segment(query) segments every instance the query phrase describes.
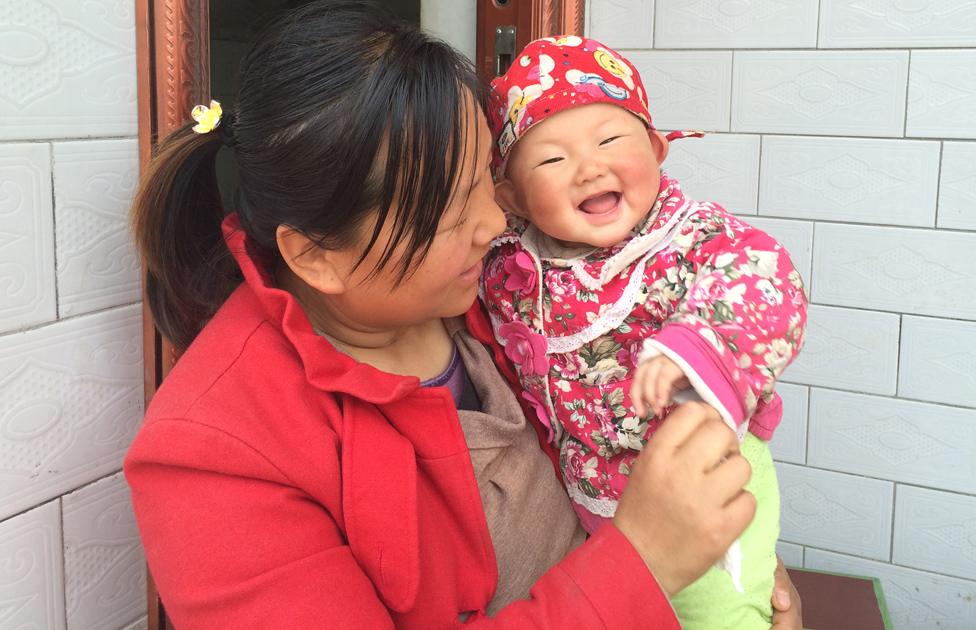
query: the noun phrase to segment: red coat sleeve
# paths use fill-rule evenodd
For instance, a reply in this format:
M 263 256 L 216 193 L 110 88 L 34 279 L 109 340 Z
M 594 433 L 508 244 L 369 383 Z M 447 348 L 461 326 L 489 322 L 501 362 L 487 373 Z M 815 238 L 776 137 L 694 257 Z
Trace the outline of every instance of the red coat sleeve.
M 394 620 L 354 557 L 333 514 L 294 485 L 282 471 L 257 450 L 222 430 L 185 419 L 159 419 L 144 427 L 128 453 L 124 468 L 149 566 L 174 626 L 182 630 L 234 627 L 261 628 L 394 628 Z M 480 614 L 466 620 L 465 626 L 501 628 L 653 628 L 675 630 L 679 628 L 668 601 L 632 546 L 613 526 L 607 526 L 545 574 L 534 586 L 528 599 L 511 604 L 492 618 Z M 422 611 L 414 626 L 434 628 L 461 625 L 460 619 L 431 619 L 425 624 Z
M 306 500 L 281 471 L 251 447 L 223 431 L 186 419 L 159 419 L 142 429 L 123 464 L 147 561 L 169 616 L 180 630 L 223 628 L 313 628 L 328 620 L 330 627 L 393 628 L 392 620 L 354 558 L 333 518 L 319 504 Z
M 628 630 L 636 628 L 651 630 L 681 630 L 670 602 L 627 539 L 611 524 L 601 528 L 582 545 L 542 576 L 531 590 L 531 599 L 512 603 L 491 619 L 483 618 L 474 619 L 471 626 L 479 628 L 541 628 L 564 629 L 569 628 L 592 629 L 598 628 Z

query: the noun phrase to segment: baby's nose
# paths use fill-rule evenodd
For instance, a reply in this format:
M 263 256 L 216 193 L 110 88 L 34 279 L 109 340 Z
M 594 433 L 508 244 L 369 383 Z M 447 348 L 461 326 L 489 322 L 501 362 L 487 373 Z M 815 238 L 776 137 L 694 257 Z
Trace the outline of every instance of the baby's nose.
M 605 162 L 597 157 L 589 157 L 581 162 L 578 171 L 578 177 L 579 181 L 590 181 L 604 174 L 606 170 Z

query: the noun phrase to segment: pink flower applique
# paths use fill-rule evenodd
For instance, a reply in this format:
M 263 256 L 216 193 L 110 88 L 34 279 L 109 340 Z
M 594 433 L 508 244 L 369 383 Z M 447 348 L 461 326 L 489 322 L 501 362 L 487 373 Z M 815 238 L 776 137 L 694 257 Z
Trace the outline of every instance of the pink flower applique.
M 552 422 L 546 405 L 541 402 L 532 392 L 526 390 L 522 392 L 522 397 L 532 405 L 540 422 L 547 430 L 547 435 L 546 440 L 551 443 L 554 437 L 554 433 L 552 429 Z
M 520 367 L 523 377 L 538 375 L 545 376 L 548 372 L 548 363 L 546 355 L 547 346 L 544 336 L 534 332 L 522 322 L 518 321 L 503 324 L 499 327 L 498 332 L 505 344 L 504 348 L 506 356 L 514 363 Z
M 519 251 L 512 256 L 506 257 L 504 264 L 504 270 L 508 275 L 505 281 L 505 289 L 512 291 L 518 291 L 521 295 L 526 296 L 531 295 L 535 289 L 537 284 L 537 275 L 535 265 L 530 255 L 525 252 Z

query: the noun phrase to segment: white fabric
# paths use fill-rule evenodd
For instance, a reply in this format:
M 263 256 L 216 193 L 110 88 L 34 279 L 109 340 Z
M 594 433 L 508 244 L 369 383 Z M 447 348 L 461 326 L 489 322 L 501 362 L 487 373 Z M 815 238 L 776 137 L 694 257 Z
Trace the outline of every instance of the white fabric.
M 730 575 L 735 589 L 740 593 L 744 593 L 744 588 L 742 584 L 742 577 L 743 557 L 740 540 L 736 539 L 725 553 L 723 557 L 714 565 L 718 568 L 725 571 Z M 688 389 L 677 392 L 673 398 L 675 402 L 679 404 L 692 401 L 703 401 L 709 404 L 708 400 L 701 397 L 695 389 Z M 744 436 L 744 434 L 739 437 L 740 443 Z
M 585 494 L 577 488 L 575 484 L 567 484 L 566 488 L 570 498 L 573 502 L 582 506 L 588 511 L 598 516 L 609 519 L 614 516 L 618 505 L 618 501 L 609 499 L 602 499 L 590 497 Z

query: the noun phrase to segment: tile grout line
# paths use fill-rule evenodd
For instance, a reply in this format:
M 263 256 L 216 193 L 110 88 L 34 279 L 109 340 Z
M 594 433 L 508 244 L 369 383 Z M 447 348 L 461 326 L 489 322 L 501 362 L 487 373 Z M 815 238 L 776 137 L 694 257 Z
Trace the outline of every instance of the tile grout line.
M 792 541 L 784 540 L 784 542 L 796 545 L 804 546 L 814 551 L 819 551 L 840 556 L 847 558 L 875 563 L 899 569 L 917 572 L 932 576 L 940 577 L 967 582 L 976 587 L 976 579 L 963 577 L 946 573 L 941 573 L 928 569 L 924 569 L 902 564 L 898 564 L 877 559 L 848 552 L 839 551 Z
M 61 311 L 59 285 L 58 260 L 59 249 L 57 235 L 57 202 L 55 172 L 55 153 L 54 140 L 47 143 L 49 151 L 50 178 L 51 201 L 52 237 L 52 251 L 54 259 L 54 290 L 55 312 L 55 321 L 59 321 L 61 316 Z
M 904 313 L 898 313 L 898 332 L 896 340 L 897 348 L 895 359 L 895 396 L 897 397 L 900 392 L 901 374 L 901 368 L 902 348 L 904 328 Z
M 976 411 L 976 406 L 961 405 L 952 403 L 940 402 L 915 398 L 900 397 L 896 394 L 881 394 L 874 392 L 868 392 L 861 390 L 845 389 L 827 385 L 807 383 L 784 379 L 779 381 L 790 385 L 810 387 L 808 388 L 855 395 L 865 397 L 882 398 L 894 402 L 903 402 L 934 406 L 951 410 L 971 413 Z
M 140 298 L 140 301 L 123 303 L 104 307 L 92 311 L 88 311 L 69 315 L 65 318 L 33 324 L 29 326 L 7 331 L 0 332 L 0 340 L 16 335 L 34 332 L 45 328 L 64 323 L 70 322 L 91 316 L 100 315 L 110 312 L 137 305 L 142 303 Z
M 891 528 L 889 544 L 889 564 L 894 561 L 895 529 L 897 511 L 898 489 L 900 484 L 896 482 L 892 489 L 891 524 Z
M 943 177 L 946 141 L 941 141 L 939 148 L 939 156 L 937 174 L 935 200 L 935 207 L 936 209 L 934 221 L 934 229 L 939 229 L 939 219 L 941 207 L 942 177 Z
M 971 492 L 957 490 L 914 482 L 892 479 L 861 473 L 822 467 L 816 464 L 799 464 L 794 462 L 779 460 L 774 460 L 774 464 L 790 466 L 810 471 L 824 472 L 842 476 L 886 483 L 893 485 L 898 484 L 904 486 L 917 488 L 931 492 L 946 494 L 971 499 L 976 499 L 976 489 Z
M 909 103 L 911 79 L 911 69 L 913 56 L 912 53 L 912 49 L 908 49 L 908 58 L 906 72 L 905 94 L 904 101 L 905 105 L 903 117 L 903 136 L 907 138 L 908 134 Z
M 60 523 L 60 550 L 62 560 L 61 565 L 61 583 L 63 610 L 65 629 L 68 625 L 67 576 L 67 559 L 65 546 L 63 494 L 57 498 Z

